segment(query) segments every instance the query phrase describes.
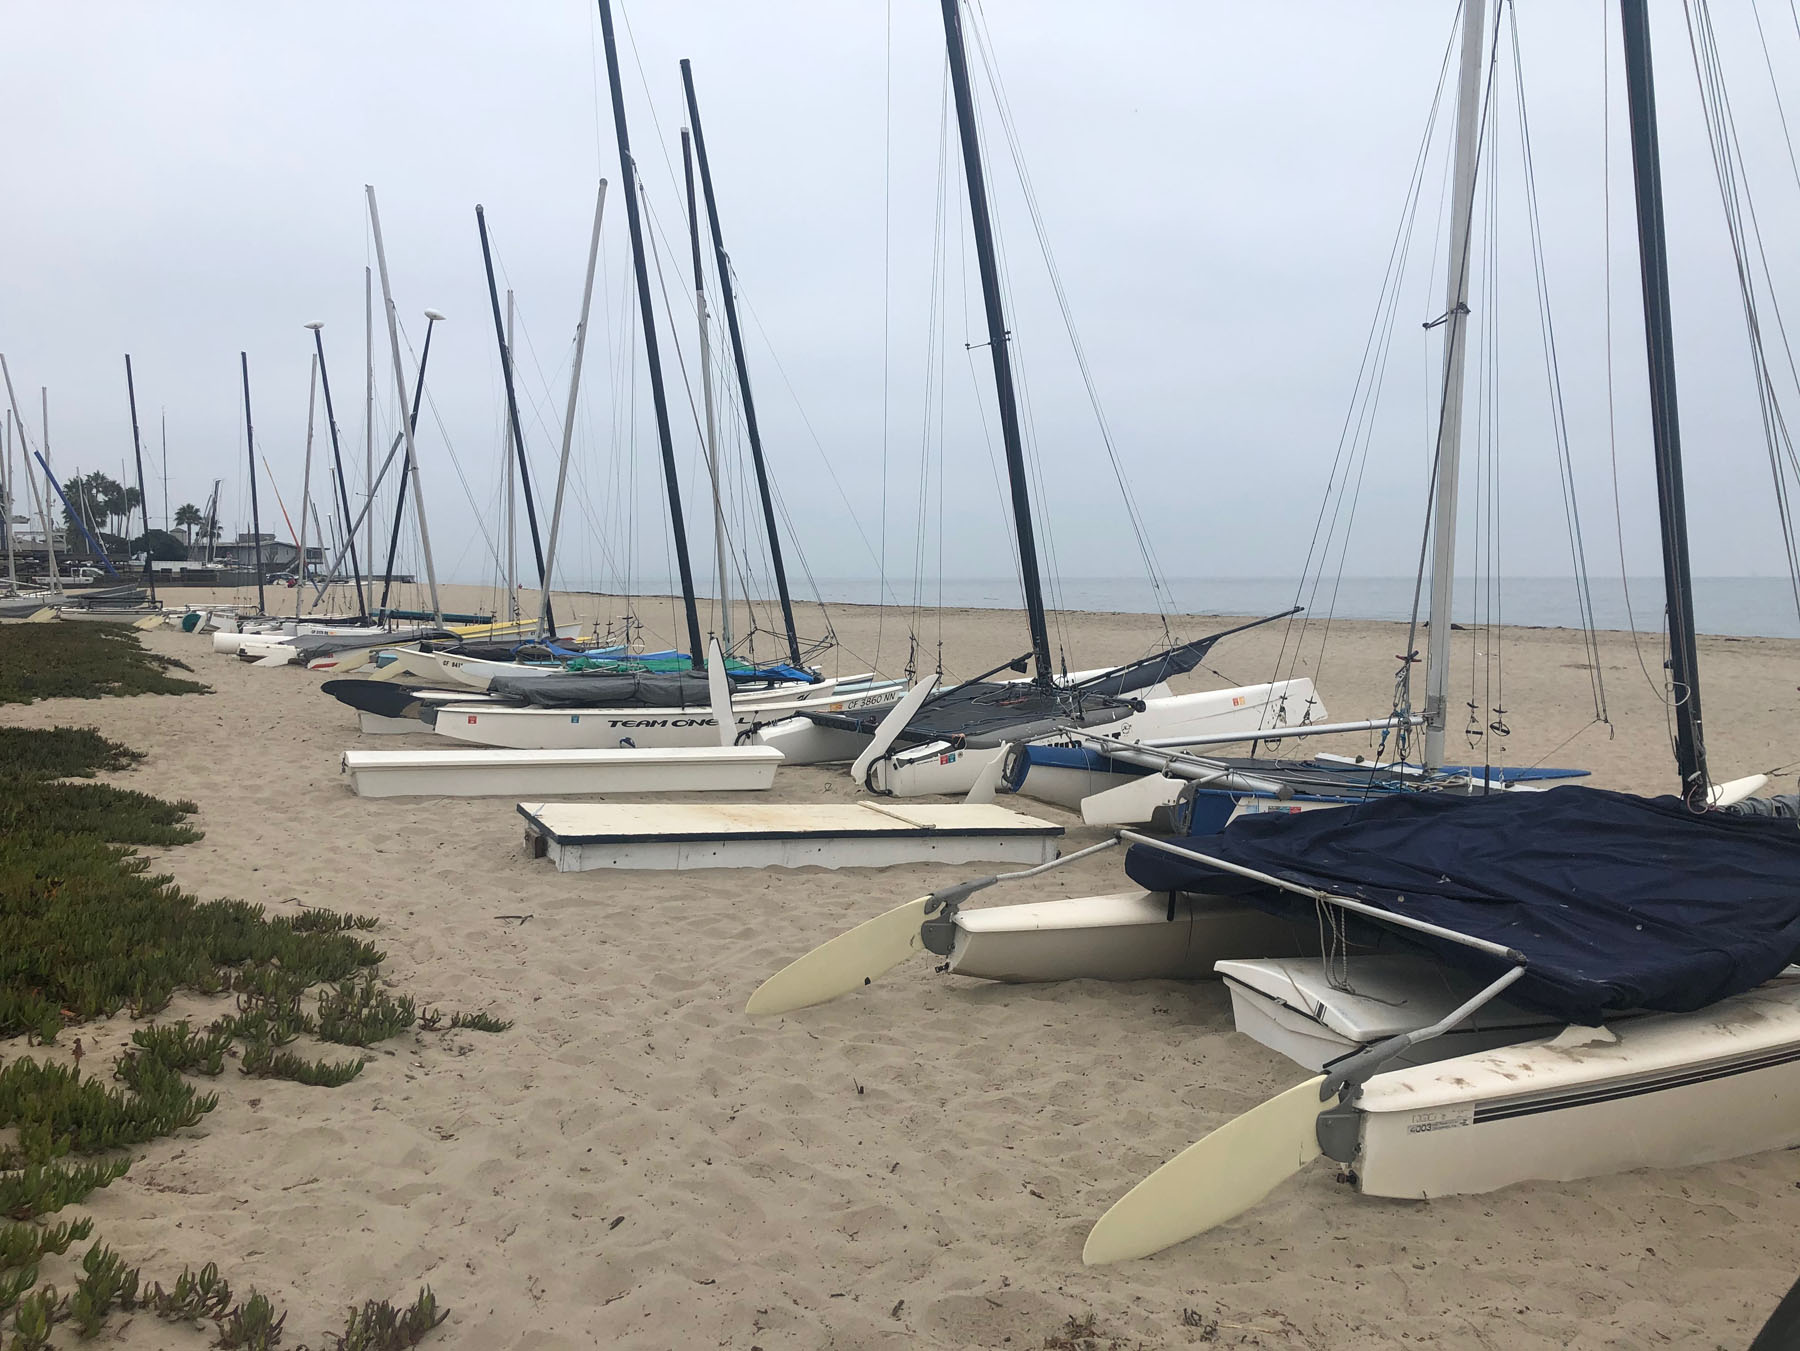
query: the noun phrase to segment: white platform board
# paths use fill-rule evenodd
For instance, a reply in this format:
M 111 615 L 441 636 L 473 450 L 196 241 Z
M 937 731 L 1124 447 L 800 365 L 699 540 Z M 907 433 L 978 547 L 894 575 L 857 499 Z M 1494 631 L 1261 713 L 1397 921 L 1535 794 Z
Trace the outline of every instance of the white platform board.
M 745 792 L 769 789 L 782 756 L 777 750 L 763 746 L 655 749 L 545 750 L 346 750 L 341 764 L 357 794 L 367 797 L 424 796 L 516 796 L 529 793 L 585 794 L 714 791 Z
M 560 872 L 610 868 L 673 870 L 705 868 L 820 867 L 878 867 L 917 862 L 965 863 L 979 861 L 1036 864 L 1055 858 L 1063 828 L 995 805 L 864 803 L 821 804 L 618 804 L 520 803 L 517 809 L 526 822 L 526 848 L 536 856 L 549 856 Z

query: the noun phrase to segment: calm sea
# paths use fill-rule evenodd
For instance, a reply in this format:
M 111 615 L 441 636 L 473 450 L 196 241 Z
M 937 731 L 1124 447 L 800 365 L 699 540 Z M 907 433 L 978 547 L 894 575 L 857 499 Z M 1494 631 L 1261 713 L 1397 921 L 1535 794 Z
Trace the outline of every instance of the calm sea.
M 1800 638 L 1800 619 L 1792 583 L 1786 577 L 1697 578 L 1694 583 L 1698 631 L 1717 635 Z M 1174 578 L 1168 584 L 1171 612 L 1253 616 L 1271 614 L 1295 605 L 1298 583 L 1292 578 Z M 1317 616 L 1330 612 L 1341 618 L 1404 621 L 1412 611 L 1414 583 L 1410 578 L 1345 578 L 1336 584 L 1335 601 L 1329 585 L 1320 587 L 1308 608 Z M 1575 586 L 1566 579 L 1523 577 L 1503 580 L 1500 587 L 1500 618 L 1508 625 L 1532 627 L 1579 627 L 1580 611 Z M 1595 622 L 1599 628 L 1661 631 L 1663 607 L 1661 578 L 1633 578 L 1626 585 L 1615 577 L 1590 583 Z M 1073 578 L 1060 581 L 1051 601 L 1058 609 L 1154 613 L 1157 601 L 1142 578 Z M 1001 578 L 946 580 L 923 593 L 926 606 L 1016 609 L 1022 605 L 1016 580 Z M 816 578 L 821 600 L 875 605 L 885 599 L 875 578 Z M 1456 616 L 1460 623 L 1475 617 L 1473 585 L 1459 588 Z M 887 601 L 911 604 L 911 586 L 890 583 Z M 663 589 L 640 579 L 639 593 L 649 595 Z

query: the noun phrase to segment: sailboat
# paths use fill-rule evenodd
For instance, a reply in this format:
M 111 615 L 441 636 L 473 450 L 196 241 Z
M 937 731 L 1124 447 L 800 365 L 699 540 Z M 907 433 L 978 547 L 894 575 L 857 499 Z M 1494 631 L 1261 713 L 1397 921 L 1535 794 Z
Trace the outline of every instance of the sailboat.
M 403 711 L 427 719 L 439 734 L 479 745 L 516 749 L 668 748 L 718 744 L 720 732 L 706 675 L 698 671 L 602 670 L 577 674 L 504 674 L 485 670 L 486 694 L 447 704 L 421 698 Z M 795 629 L 771 495 L 745 367 L 733 293 L 727 281 L 724 289 L 725 309 L 733 341 L 741 400 L 785 622 L 788 662 L 773 666 L 728 672 L 736 736 L 788 718 L 802 708 L 819 707 L 846 714 L 870 705 L 890 705 L 905 682 L 880 679 L 872 672 L 829 680 L 805 666 Z M 636 290 L 687 628 L 688 663 L 696 668 L 707 647 L 701 633 L 661 367 L 638 197 L 636 168 L 630 145 L 610 5 L 601 0 L 599 6 L 622 176 Z M 689 67 L 682 73 L 720 274 L 729 277 Z M 690 221 L 699 305 L 704 312 L 700 238 L 690 176 Z M 708 454 L 716 469 L 716 445 L 708 443 Z M 721 607 L 727 604 L 721 571 Z
M 1031 649 L 1017 660 L 957 684 L 853 711 L 806 711 L 799 719 L 760 730 L 758 737 L 796 764 L 851 760 L 853 776 L 876 792 L 901 796 L 968 792 L 998 765 L 1008 743 L 1053 737 L 1060 728 L 1076 725 L 1126 739 L 1267 729 L 1280 725 L 1289 707 L 1325 713 L 1309 679 L 1297 678 L 1269 685 L 1175 696 L 1165 682 L 1195 669 L 1218 641 L 1269 619 L 1215 633 L 1122 666 L 1074 673 L 1057 672 L 1053 661 L 1007 325 L 958 0 L 941 0 L 947 53 L 978 264 Z M 1025 679 L 994 679 L 1010 669 Z
M 1751 798 L 1721 807 L 1706 765 L 1686 529 L 1650 36 L 1645 0 L 1621 0 L 1670 649 L 1679 792 L 1657 799 L 1567 785 L 1540 794 L 1396 795 L 1337 812 L 1273 814 L 1238 822 L 1206 843 L 1123 832 L 1082 854 L 1128 842 L 1130 878 L 1167 906 L 1169 931 L 1191 967 L 1212 964 L 1229 982 L 1240 1028 L 1318 1073 L 1201 1139 L 1126 1194 L 1092 1229 L 1083 1261 L 1101 1263 L 1147 1255 L 1236 1217 L 1323 1153 L 1364 1193 L 1416 1197 L 1487 1191 L 1529 1179 L 1565 1180 L 1638 1167 L 1685 1165 L 1800 1145 L 1800 840 L 1800 798 Z M 951 952 L 967 933 L 957 907 L 995 879 L 976 879 L 891 911 L 806 956 L 757 991 L 751 1011 L 776 1011 L 845 991 L 920 946 Z M 1310 933 L 1329 936 L 1330 962 L 1286 960 Z

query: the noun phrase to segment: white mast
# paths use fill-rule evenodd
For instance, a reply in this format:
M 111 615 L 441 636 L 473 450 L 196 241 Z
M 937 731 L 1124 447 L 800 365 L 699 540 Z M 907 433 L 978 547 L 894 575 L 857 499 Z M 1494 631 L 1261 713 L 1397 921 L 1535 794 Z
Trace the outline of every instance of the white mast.
M 53 511 L 50 461 L 51 451 L 47 404 L 47 387 L 40 387 L 43 448 L 43 464 L 45 479 L 42 497 L 41 513 L 44 518 L 47 554 L 50 566 L 53 590 L 61 590 L 61 584 L 55 556 L 52 529 Z M 23 440 L 23 424 L 20 418 L 21 437 Z M 71 505 L 70 512 L 73 517 L 73 509 Z
M 502 450 L 505 510 L 505 558 L 504 571 L 507 596 L 507 619 L 518 619 L 516 557 L 516 496 L 515 461 L 512 451 L 512 420 L 510 401 L 504 420 L 504 437 Z M 514 343 L 514 291 L 509 288 L 506 295 L 506 345 L 509 356 L 516 351 Z
M 375 192 L 372 185 L 365 185 L 373 239 L 383 292 L 393 369 L 400 406 L 403 433 L 405 440 L 407 470 L 410 476 L 423 558 L 427 574 L 432 610 L 440 627 L 444 621 L 429 538 L 425 507 L 423 500 L 412 420 L 407 414 L 408 398 L 399 342 L 397 318 L 384 251 Z
M 599 184 L 579 321 L 577 329 L 569 392 L 566 408 L 557 482 L 545 555 L 543 586 L 540 602 L 540 625 L 549 608 L 553 569 L 576 412 L 578 391 L 583 361 L 607 186 L 603 178 Z
M 375 490 L 375 479 L 373 455 L 373 409 L 375 393 L 375 373 L 373 347 L 373 270 L 365 265 L 365 369 L 366 375 L 365 398 L 365 475 L 366 495 L 369 505 L 365 509 L 365 554 L 370 561 L 372 585 L 374 552 L 374 520 L 373 501 Z
M 30 451 L 28 438 L 18 406 L 5 356 L 0 352 L 0 375 L 4 380 L 8 401 L 11 405 L 12 416 L 18 427 L 21 456 L 26 472 L 26 480 L 44 532 L 46 551 L 53 593 L 60 593 L 61 585 L 55 556 L 50 514 L 48 503 L 50 490 L 47 484 L 41 497 L 29 468 Z M 46 461 L 48 461 L 47 426 L 47 395 L 46 391 Z
M 16 594 L 18 590 L 15 557 L 14 530 L 13 479 L 12 458 L 13 454 L 11 417 L 9 405 L 9 414 L 4 427 L 4 453 L 5 473 L 0 482 L 0 496 L 4 501 L 8 580 L 9 592 Z
M 1443 765 L 1447 716 L 1464 382 L 1466 361 L 1472 207 L 1478 167 L 1487 0 L 1465 0 L 1458 99 L 1444 328 L 1443 393 L 1435 460 L 1433 545 L 1426 681 L 1424 764 L 1429 770 Z
M 316 351 L 312 354 L 305 449 L 303 460 L 303 484 L 300 505 L 301 520 L 297 544 L 299 555 L 296 563 L 295 604 L 295 618 L 300 618 L 303 591 L 310 580 L 306 564 L 307 546 L 308 509 L 310 500 L 310 471 L 315 423 L 314 418 L 318 371 L 318 359 Z
M 682 142 L 699 337 L 700 368 L 704 408 L 705 456 L 711 481 L 714 520 L 719 626 L 722 652 L 729 653 L 731 647 L 730 596 L 728 581 L 729 559 L 722 502 L 721 473 L 718 454 L 710 342 L 710 316 L 707 304 L 692 156 L 690 129 L 683 127 Z

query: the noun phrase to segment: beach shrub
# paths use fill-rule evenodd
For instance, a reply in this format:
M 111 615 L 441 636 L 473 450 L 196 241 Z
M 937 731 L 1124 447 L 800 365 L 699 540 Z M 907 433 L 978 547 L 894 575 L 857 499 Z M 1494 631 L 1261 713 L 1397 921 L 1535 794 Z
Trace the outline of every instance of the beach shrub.
M 94 698 L 148 693 L 169 694 L 210 693 L 210 688 L 199 682 L 169 675 L 170 670 L 192 671 L 183 662 L 148 652 L 130 627 L 101 624 L 56 623 L 29 625 L 9 625 L 0 631 L 0 705 L 54 697 Z

